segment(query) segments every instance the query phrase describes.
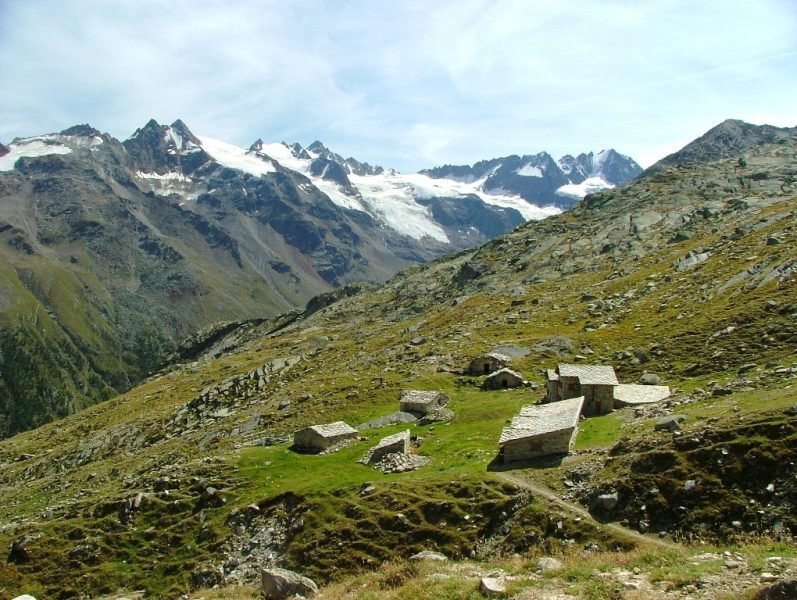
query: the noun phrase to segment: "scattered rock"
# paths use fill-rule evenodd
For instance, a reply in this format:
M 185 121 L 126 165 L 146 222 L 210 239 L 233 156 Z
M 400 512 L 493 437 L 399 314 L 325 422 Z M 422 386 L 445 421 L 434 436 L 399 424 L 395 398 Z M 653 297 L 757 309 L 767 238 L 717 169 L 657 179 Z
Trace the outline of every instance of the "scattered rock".
M 384 456 L 379 462 L 374 465 L 385 474 L 392 473 L 400 473 L 415 470 L 429 463 L 431 459 L 424 456 L 404 454 L 405 453 L 394 453 Z
M 686 420 L 686 415 L 670 415 L 668 416 L 657 418 L 654 428 L 657 431 L 675 431 L 680 429 L 680 424 Z
M 191 573 L 191 583 L 194 588 L 204 588 L 209 589 L 219 585 L 223 582 L 224 578 L 223 568 L 214 566 L 205 566 L 196 570 Z
M 448 557 L 440 552 L 432 551 L 425 550 L 410 556 L 410 560 L 421 561 L 447 561 Z
M 24 535 L 11 543 L 10 551 L 7 558 L 7 562 L 10 564 L 20 564 L 29 562 L 31 558 L 27 546 L 30 540 L 28 536 Z
M 561 569 L 563 565 L 560 561 L 554 558 L 550 557 L 542 557 L 536 561 L 536 570 L 543 572 L 547 572 Z
M 549 356 L 559 356 L 572 353 L 574 349 L 574 344 L 571 339 L 563 336 L 553 336 L 542 341 L 532 347 L 532 351 Z
M 35 600 L 37 599 L 33 596 L 27 594 L 23 594 L 12 599 L 15 600 Z
M 611 493 L 601 494 L 597 496 L 593 504 L 593 508 L 601 510 L 610 511 L 614 509 L 619 501 L 619 495 L 615 492 Z
M 446 407 L 442 407 L 432 411 L 421 417 L 418 421 L 418 425 L 426 425 L 451 421 L 455 415 L 454 411 Z
M 501 579 L 493 577 L 481 577 L 479 588 L 481 593 L 486 596 L 491 597 L 500 596 L 506 593 L 506 587 L 504 581 Z
M 289 570 L 275 567 L 261 569 L 261 592 L 266 600 L 283 600 L 294 596 L 311 597 L 318 592 L 318 587 L 312 580 Z
M 639 380 L 640 384 L 647 385 L 655 385 L 657 386 L 661 384 L 661 378 L 657 374 L 651 373 L 643 373 Z

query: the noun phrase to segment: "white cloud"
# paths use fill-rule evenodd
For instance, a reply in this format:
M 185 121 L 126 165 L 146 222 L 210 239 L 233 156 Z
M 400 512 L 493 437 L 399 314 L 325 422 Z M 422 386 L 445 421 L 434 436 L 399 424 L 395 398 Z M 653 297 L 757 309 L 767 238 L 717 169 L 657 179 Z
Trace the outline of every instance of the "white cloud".
M 613 147 L 647 164 L 663 149 L 691 140 L 726 117 L 771 116 L 797 125 L 797 82 L 792 75 L 797 48 L 797 8 L 784 0 L 733 3 L 663 0 L 641 3 L 612 0 L 598 2 L 485 0 L 381 2 L 298 0 L 291 2 L 147 1 L 29 0 L 0 3 L 0 70 L 4 77 L 0 100 L 0 140 L 60 129 L 84 121 L 124 139 L 151 117 L 167 123 L 179 116 L 196 132 L 245 146 L 257 138 L 308 143 L 317 137 L 341 153 L 408 171 L 445 162 L 470 162 L 494 156 L 547 150 L 555 155 Z

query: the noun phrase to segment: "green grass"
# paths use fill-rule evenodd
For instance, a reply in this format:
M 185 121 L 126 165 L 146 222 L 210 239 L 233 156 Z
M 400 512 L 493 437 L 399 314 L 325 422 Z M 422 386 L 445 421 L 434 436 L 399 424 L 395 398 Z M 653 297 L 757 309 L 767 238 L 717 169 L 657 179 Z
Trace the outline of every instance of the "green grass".
M 584 420 L 579 423 L 578 434 L 575 445 L 575 450 L 591 449 L 611 446 L 618 440 L 623 422 L 622 417 L 614 412 L 604 415 L 591 417 Z

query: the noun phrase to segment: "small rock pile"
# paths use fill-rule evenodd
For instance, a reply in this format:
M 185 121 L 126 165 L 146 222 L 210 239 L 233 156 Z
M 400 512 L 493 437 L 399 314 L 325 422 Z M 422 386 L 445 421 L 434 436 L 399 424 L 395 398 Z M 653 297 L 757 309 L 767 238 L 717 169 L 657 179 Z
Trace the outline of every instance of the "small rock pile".
M 386 474 L 391 473 L 400 473 L 415 470 L 428 464 L 432 460 L 428 457 L 417 455 L 413 455 L 401 453 L 392 453 L 383 457 L 375 466 L 379 470 Z

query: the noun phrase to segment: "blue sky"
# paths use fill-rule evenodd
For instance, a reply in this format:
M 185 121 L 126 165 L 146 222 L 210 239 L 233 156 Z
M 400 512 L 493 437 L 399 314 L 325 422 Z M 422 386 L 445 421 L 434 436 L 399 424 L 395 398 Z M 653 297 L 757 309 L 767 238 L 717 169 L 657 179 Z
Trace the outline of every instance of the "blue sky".
M 498 156 L 548 151 L 555 156 L 612 147 L 646 165 L 680 147 L 727 117 L 791 127 L 797 124 L 797 3 L 793 0 L 707 1 L 402 0 L 156 1 L 0 0 L 0 141 L 59 130 L 84 121 L 123 140 L 152 117 L 165 124 L 181 117 L 194 132 L 247 147 L 256 139 L 308 143 L 318 139 L 341 154 L 408 172 L 441 164 L 463 164 Z

